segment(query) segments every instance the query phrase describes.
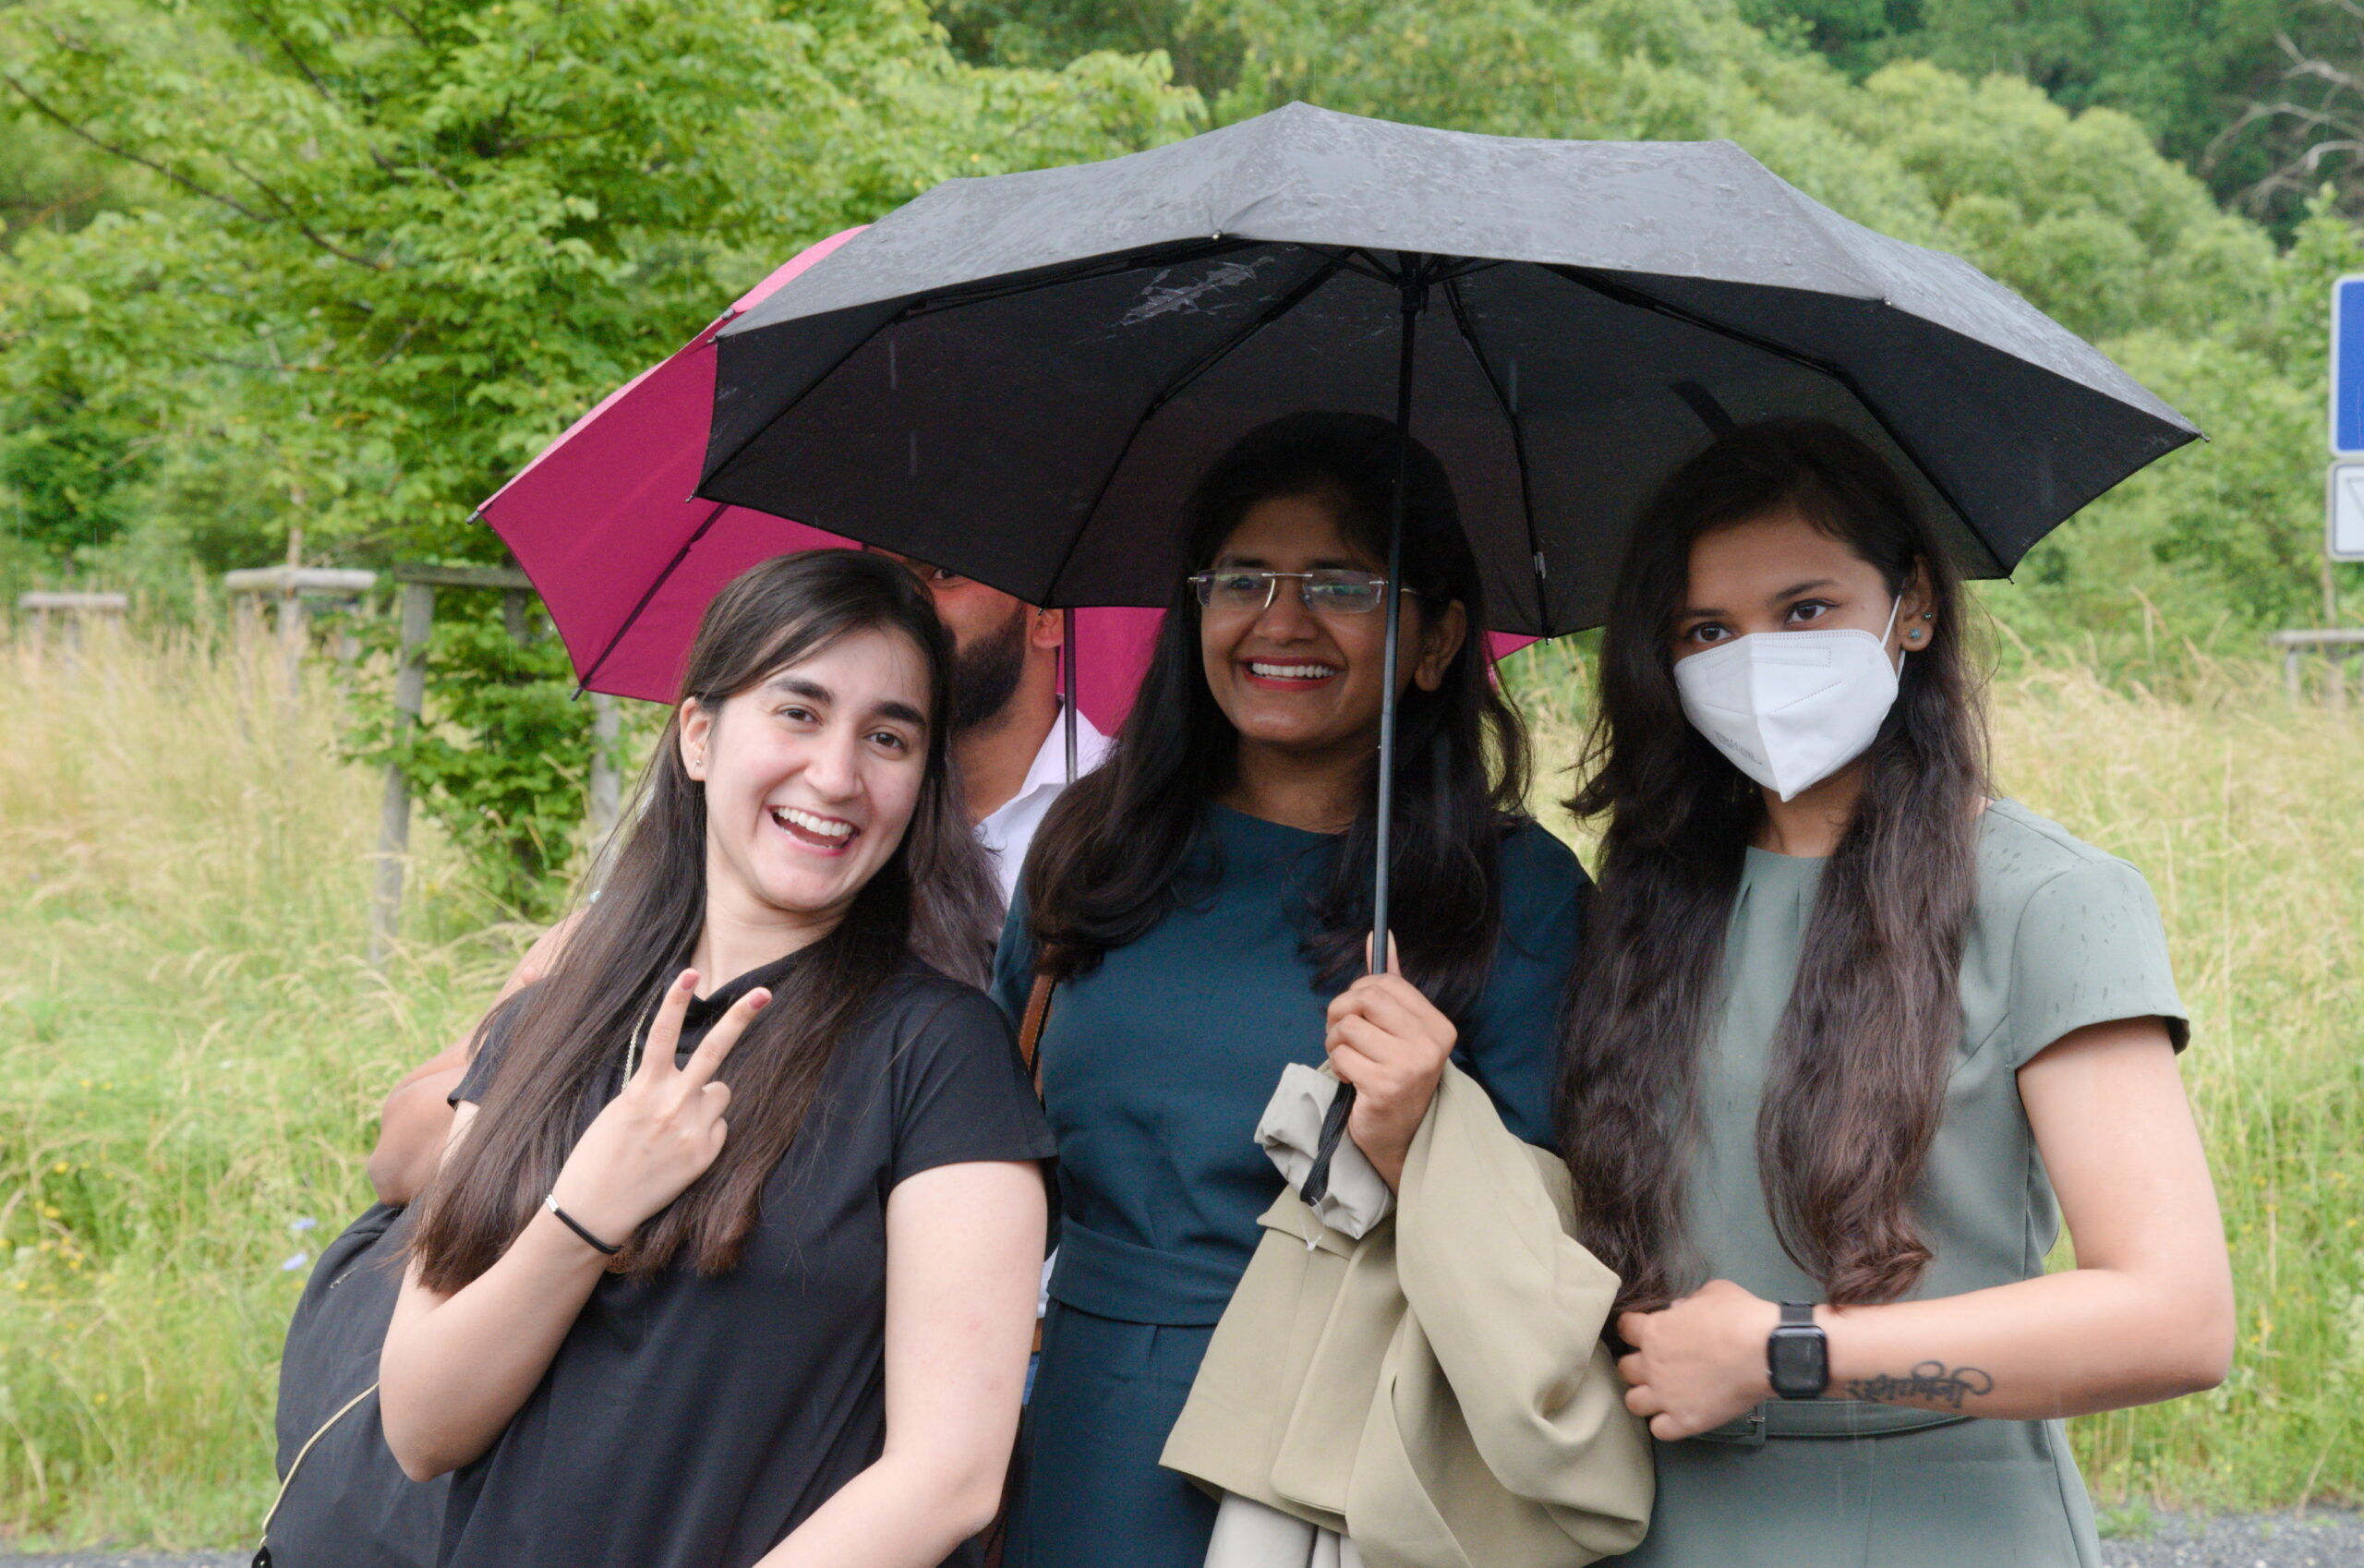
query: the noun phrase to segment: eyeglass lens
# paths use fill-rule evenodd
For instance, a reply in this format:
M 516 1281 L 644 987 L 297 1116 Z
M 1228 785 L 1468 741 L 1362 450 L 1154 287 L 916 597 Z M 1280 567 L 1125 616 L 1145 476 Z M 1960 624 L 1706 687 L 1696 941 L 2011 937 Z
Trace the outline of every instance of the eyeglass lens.
M 1201 573 L 1193 577 L 1201 606 L 1224 611 L 1252 612 L 1267 609 L 1276 594 L 1278 583 L 1285 578 L 1299 583 L 1304 604 L 1316 613 L 1365 614 L 1378 607 L 1385 591 L 1385 579 L 1368 573 L 1340 569 L 1321 569 L 1308 573 L 1286 573 L 1265 570 L 1241 569 Z

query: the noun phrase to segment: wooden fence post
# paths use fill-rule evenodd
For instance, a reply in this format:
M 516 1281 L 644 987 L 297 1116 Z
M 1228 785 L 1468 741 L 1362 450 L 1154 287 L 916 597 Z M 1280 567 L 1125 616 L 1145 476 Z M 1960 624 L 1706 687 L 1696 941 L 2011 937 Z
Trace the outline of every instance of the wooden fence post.
M 2302 653 L 2311 650 L 2320 656 L 2322 674 L 2322 701 L 2332 711 L 2344 713 L 2349 706 L 2349 661 L 2364 657 L 2364 628 L 2340 628 L 2333 627 L 2280 631 L 2266 633 L 2267 645 L 2282 651 L 2285 692 L 2294 704 L 2303 701 L 2305 684 L 2301 666 Z
M 385 775 L 368 957 L 372 967 L 382 967 L 398 935 L 410 814 L 410 792 L 399 765 L 389 762 Z M 429 583 L 404 582 L 400 652 L 395 682 L 395 739 L 402 740 L 421 721 L 426 675 L 425 654 L 433 617 L 435 589 Z
M 280 578 L 280 591 L 277 605 L 277 630 L 281 645 L 284 690 L 288 710 L 292 719 L 299 691 L 302 657 L 305 645 L 305 608 L 296 581 L 301 563 L 303 530 L 299 525 L 289 529 L 285 565 Z
M 18 609 L 30 618 L 34 646 L 45 657 L 47 650 L 49 622 L 53 615 L 63 618 L 64 673 L 65 683 L 71 686 L 78 667 L 85 621 L 108 621 L 119 625 L 127 615 L 129 596 L 119 592 L 69 592 L 29 591 L 18 596 Z
M 621 810 L 621 786 L 616 753 L 620 733 L 620 718 L 614 696 L 595 692 L 588 696 L 593 711 L 593 753 L 590 766 L 587 806 L 589 848 L 595 860 L 590 880 L 594 887 L 604 882 L 608 841 L 617 824 Z

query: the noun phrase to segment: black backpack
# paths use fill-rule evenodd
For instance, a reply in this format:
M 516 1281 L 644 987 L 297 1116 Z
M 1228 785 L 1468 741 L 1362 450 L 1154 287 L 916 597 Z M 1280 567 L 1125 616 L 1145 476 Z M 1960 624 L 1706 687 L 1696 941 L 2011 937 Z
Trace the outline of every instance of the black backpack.
M 379 1203 L 363 1213 L 321 1252 L 293 1316 L 283 1353 L 276 1417 L 278 1491 L 251 1568 L 433 1568 L 451 1478 L 415 1483 L 401 1471 L 383 1437 L 377 1394 L 379 1357 L 401 1286 L 407 1212 Z

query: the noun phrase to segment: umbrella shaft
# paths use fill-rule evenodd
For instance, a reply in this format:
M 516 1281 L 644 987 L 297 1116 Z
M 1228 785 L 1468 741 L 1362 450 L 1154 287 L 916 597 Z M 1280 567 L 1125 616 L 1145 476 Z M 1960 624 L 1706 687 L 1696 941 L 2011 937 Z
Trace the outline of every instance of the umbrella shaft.
M 1425 305 L 1426 284 L 1408 280 L 1404 283 L 1395 417 L 1397 433 L 1395 467 L 1391 498 L 1388 537 L 1386 616 L 1381 669 L 1382 686 L 1375 830 L 1375 857 L 1370 967 L 1374 972 L 1385 972 L 1391 910 L 1393 823 L 1393 810 L 1405 518 L 1410 464 L 1410 418 L 1417 320 Z M 1408 257 L 1405 261 L 1417 271 L 1421 261 Z
M 1073 783 L 1077 776 L 1078 755 L 1077 716 L 1078 712 L 1077 621 L 1074 608 L 1063 609 L 1063 628 L 1060 656 L 1063 698 L 1065 775 L 1067 782 Z
M 1374 887 L 1370 961 L 1373 972 L 1385 972 L 1389 940 L 1391 874 L 1404 528 L 1410 464 L 1410 415 L 1417 320 L 1426 303 L 1426 257 L 1405 256 L 1396 412 L 1396 460 L 1390 510 L 1381 721 L 1374 846 Z M 1314 1160 L 1299 1188 L 1300 1199 L 1309 1205 L 1318 1204 L 1327 1191 L 1333 1159 L 1345 1133 L 1357 1093 L 1353 1083 L 1342 1083 L 1326 1110 Z

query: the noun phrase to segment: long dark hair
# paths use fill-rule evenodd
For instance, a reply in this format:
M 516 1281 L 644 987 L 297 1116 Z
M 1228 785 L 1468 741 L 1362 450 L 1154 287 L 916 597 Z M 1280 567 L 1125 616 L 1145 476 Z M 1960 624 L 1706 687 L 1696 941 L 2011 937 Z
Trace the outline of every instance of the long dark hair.
M 1855 437 L 1821 420 L 1772 420 L 1724 437 L 1673 475 L 1646 512 L 1625 557 L 1605 633 L 1598 709 L 1571 811 L 1607 821 L 1597 899 L 1569 995 L 1559 1119 L 1590 1248 L 1622 1278 L 1622 1305 L 1659 1306 L 1679 1292 L 1683 1169 L 1695 1131 L 1695 1063 L 1718 1007 L 1724 939 L 1748 844 L 1763 821 L 1762 793 L 1687 723 L 1672 675 L 1670 642 L 1695 540 L 1717 529 L 1791 510 L 1878 569 L 1891 595 L 1902 596 L 1924 569 L 1936 612 L 1929 645 L 1906 657 L 1898 698 L 1866 755 L 1856 810 L 1823 874 L 1759 1111 L 1756 1160 L 1771 1216 L 1786 1251 L 1839 1305 L 1891 1300 L 1912 1287 L 1931 1257 L 1910 1205 L 1936 1129 L 1961 1027 L 1957 977 L 1974 887 L 1974 826 L 1986 789 L 1984 713 L 1965 645 L 1959 576 L 1894 470 Z
M 1392 925 L 1406 972 L 1449 1016 L 1465 1017 L 1481 992 L 1500 928 L 1499 838 L 1522 810 L 1528 775 L 1525 729 L 1493 686 L 1483 641 L 1485 608 L 1478 567 L 1461 528 L 1450 480 L 1433 453 L 1413 442 L 1402 558 L 1408 612 L 1432 614 L 1456 600 L 1465 609 L 1469 632 L 1435 693 L 1409 685 L 1399 705 Z M 1233 781 L 1237 736 L 1207 686 L 1200 652 L 1200 607 L 1179 573 L 1148 670 L 1109 761 L 1058 797 L 1041 828 L 1024 876 L 1031 933 L 1044 968 L 1059 979 L 1089 971 L 1107 950 L 1131 943 L 1221 874 L 1206 824 L 1206 806 Z M 1308 412 L 1255 428 L 1214 463 L 1183 507 L 1180 534 L 1186 572 L 1205 568 L 1254 504 L 1285 497 L 1317 497 L 1333 510 L 1343 535 L 1376 560 L 1384 560 L 1397 435 L 1392 422 L 1365 415 Z M 1376 789 L 1368 790 L 1326 883 L 1309 894 L 1304 947 L 1321 987 L 1358 970 L 1370 921 Z M 1405 657 L 1417 657 L 1407 623 Z
M 735 696 L 854 633 L 876 629 L 905 637 L 923 653 L 929 684 L 924 772 L 914 812 L 897 849 L 857 895 L 840 923 L 800 961 L 790 988 L 756 1018 L 717 1075 L 731 1086 L 730 1135 L 714 1166 L 627 1242 L 612 1267 L 645 1278 L 685 1252 L 702 1274 L 729 1272 L 757 1218 L 763 1188 L 808 1114 L 834 1048 L 894 972 L 914 955 L 963 980 L 981 981 L 988 966 L 998 896 L 962 809 L 947 751 L 951 645 L 925 593 L 899 565 L 856 550 L 828 549 L 774 558 L 736 577 L 709 605 L 690 654 L 681 695 L 718 716 Z M 706 917 L 706 814 L 704 788 L 681 764 L 678 708 L 657 743 L 642 782 L 640 808 L 597 899 L 589 901 L 548 977 L 512 998 L 504 1053 L 476 1121 L 430 1187 L 413 1248 L 428 1288 L 453 1291 L 488 1269 L 528 1222 L 581 1133 L 612 1092 L 630 1035 L 690 955 Z

